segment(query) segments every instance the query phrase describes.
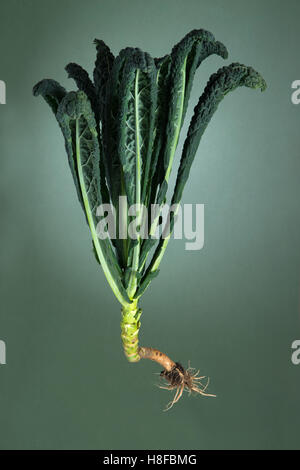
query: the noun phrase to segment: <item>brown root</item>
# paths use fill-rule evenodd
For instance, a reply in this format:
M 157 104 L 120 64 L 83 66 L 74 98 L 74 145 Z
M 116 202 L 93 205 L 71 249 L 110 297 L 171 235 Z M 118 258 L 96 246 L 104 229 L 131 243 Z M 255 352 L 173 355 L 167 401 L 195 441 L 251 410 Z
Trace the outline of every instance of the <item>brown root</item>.
M 170 371 L 163 370 L 160 375 L 164 378 L 167 383 L 167 386 L 159 386 L 162 388 L 169 390 L 176 390 L 175 394 L 173 398 L 168 404 L 165 411 L 169 410 L 174 404 L 178 402 L 182 395 L 185 390 L 190 394 L 193 392 L 197 393 L 203 396 L 212 397 L 216 397 L 216 395 L 206 393 L 206 390 L 209 384 L 209 380 L 208 377 L 205 385 L 200 381 L 206 377 L 204 376 L 198 376 L 199 372 L 189 367 L 188 369 L 184 369 L 180 363 L 175 363 L 175 367 Z
M 159 374 L 166 381 L 166 386 L 159 386 L 160 388 L 168 390 L 176 390 L 175 394 L 171 402 L 169 402 L 165 410 L 166 411 L 170 409 L 181 397 L 184 391 L 186 391 L 190 394 L 193 392 L 197 393 L 203 396 L 211 397 L 215 397 L 216 395 L 205 393 L 209 383 L 208 377 L 205 385 L 201 382 L 206 376 L 199 376 L 199 372 L 189 366 L 186 370 L 180 363 L 172 361 L 168 356 L 155 349 L 143 347 L 144 348 L 139 348 L 139 354 L 140 358 L 146 358 L 155 361 L 164 367 L 164 370 Z
M 170 371 L 174 368 L 175 364 L 167 355 L 156 349 L 148 347 L 139 347 L 138 353 L 140 357 L 140 358 L 149 359 L 156 362 L 162 366 L 166 371 Z

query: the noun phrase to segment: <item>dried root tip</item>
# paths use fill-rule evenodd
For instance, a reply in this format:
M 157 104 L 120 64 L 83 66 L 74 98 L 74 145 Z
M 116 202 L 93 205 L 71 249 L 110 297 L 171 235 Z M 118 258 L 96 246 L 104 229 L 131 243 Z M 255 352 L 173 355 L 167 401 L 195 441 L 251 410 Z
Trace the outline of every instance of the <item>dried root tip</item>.
M 205 393 L 209 383 L 209 379 L 208 378 L 205 385 L 200 381 L 206 377 L 204 376 L 199 376 L 199 372 L 192 368 L 184 369 L 180 363 L 175 363 L 174 368 L 170 371 L 163 370 L 160 375 L 166 380 L 168 386 L 160 386 L 160 388 L 171 390 L 176 390 L 175 394 L 172 401 L 168 403 L 165 411 L 169 410 L 181 397 L 184 390 L 190 393 L 194 392 L 206 396 L 211 397 L 215 397 L 216 395 Z
M 166 371 L 170 371 L 174 368 L 175 364 L 167 355 L 156 349 L 149 347 L 139 347 L 139 354 L 140 358 L 149 359 L 156 362 L 162 366 Z

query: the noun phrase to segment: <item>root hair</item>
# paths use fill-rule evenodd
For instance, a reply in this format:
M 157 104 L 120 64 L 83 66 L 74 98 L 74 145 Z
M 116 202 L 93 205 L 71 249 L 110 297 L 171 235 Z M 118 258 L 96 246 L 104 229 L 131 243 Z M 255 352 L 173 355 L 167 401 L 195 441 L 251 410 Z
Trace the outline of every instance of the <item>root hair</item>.
M 172 400 L 166 405 L 165 411 L 171 409 L 175 403 L 177 403 L 183 394 L 184 391 L 186 391 L 190 394 L 193 392 L 197 393 L 203 396 L 212 397 L 216 397 L 216 395 L 206 393 L 206 390 L 209 384 L 209 377 L 204 385 L 201 381 L 207 377 L 203 376 L 199 376 L 200 371 L 189 367 L 185 370 L 180 363 L 176 362 L 173 368 L 169 371 L 164 369 L 159 375 L 165 380 L 165 385 L 159 385 L 160 388 L 168 390 L 175 390 L 175 394 Z

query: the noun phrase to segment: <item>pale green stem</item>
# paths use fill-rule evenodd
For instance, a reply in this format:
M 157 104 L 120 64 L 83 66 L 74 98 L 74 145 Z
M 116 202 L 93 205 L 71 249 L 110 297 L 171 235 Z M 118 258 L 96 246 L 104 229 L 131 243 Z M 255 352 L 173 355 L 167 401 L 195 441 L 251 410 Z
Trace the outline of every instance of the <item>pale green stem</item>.
M 138 350 L 139 349 L 138 342 L 138 335 L 141 324 L 140 322 L 140 318 L 142 310 L 138 308 L 137 301 L 133 301 L 130 305 L 122 307 L 121 334 L 122 341 L 125 355 L 129 362 L 138 362 L 140 358 Z

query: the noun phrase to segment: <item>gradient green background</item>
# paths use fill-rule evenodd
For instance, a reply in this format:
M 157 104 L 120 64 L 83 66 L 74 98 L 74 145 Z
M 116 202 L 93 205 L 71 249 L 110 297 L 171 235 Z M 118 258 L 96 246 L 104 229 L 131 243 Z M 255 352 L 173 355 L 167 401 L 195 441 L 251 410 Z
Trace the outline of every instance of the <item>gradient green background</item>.
M 7 343 L 7 365 L 0 366 L 0 448 L 5 449 L 141 449 L 251 449 L 300 448 L 300 367 L 291 363 L 291 342 L 299 337 L 300 225 L 300 173 L 299 140 L 300 107 L 291 104 L 291 82 L 299 78 L 300 6 L 299 1 L 181 0 L 95 0 L 9 1 L 1 0 L 0 78 L 7 82 L 7 105 L 0 105 L 1 253 L 1 293 L 0 338 Z M 123 356 L 120 340 L 120 308 L 92 255 L 90 235 L 76 197 L 59 128 L 47 104 L 31 95 L 32 86 L 42 78 L 54 78 L 70 89 L 75 87 L 67 78 L 63 66 L 74 60 L 92 72 L 95 55 L 93 38 L 105 39 L 115 54 L 126 45 L 140 47 L 155 56 L 164 54 L 191 29 L 201 27 L 212 31 L 228 48 L 230 54 L 226 64 L 237 61 L 251 65 L 263 74 L 269 86 L 264 94 L 243 88 L 236 91 L 225 99 L 208 128 L 200 146 L 183 202 L 205 204 L 205 247 L 197 252 L 184 251 L 184 241 L 171 241 L 161 268 L 161 273 L 143 297 L 141 344 L 158 347 L 186 365 L 188 360 L 211 378 L 210 391 L 218 394 L 217 400 L 186 396 L 168 413 L 162 411 L 171 396 L 156 387 L 160 368 L 148 360 L 132 366 Z M 196 74 L 187 120 L 210 74 L 225 64 L 220 58 L 210 57 Z

